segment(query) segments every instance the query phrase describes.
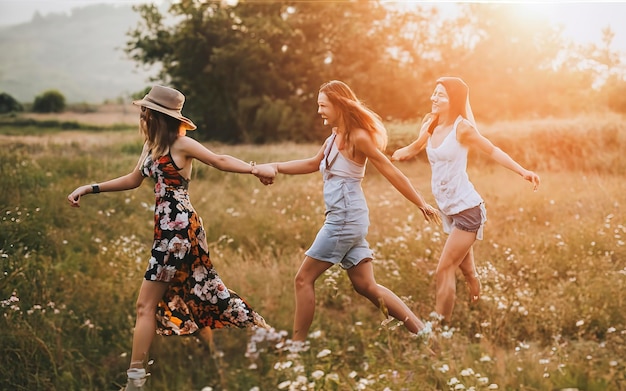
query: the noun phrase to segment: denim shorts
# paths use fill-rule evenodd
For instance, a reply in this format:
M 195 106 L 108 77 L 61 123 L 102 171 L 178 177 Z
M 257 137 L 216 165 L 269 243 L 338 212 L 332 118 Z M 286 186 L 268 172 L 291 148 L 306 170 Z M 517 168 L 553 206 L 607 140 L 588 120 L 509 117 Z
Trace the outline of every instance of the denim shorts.
M 486 210 L 483 203 L 465 210 L 453 215 L 442 215 L 442 219 L 444 232 L 449 234 L 452 228 L 456 228 L 468 232 L 473 232 L 477 234 L 477 239 L 482 240 L 483 236 L 483 228 L 484 224 L 487 220 L 486 215 Z
M 373 252 L 370 248 L 366 238 L 369 226 L 369 212 L 364 194 L 361 187 L 360 179 L 326 175 L 324 182 L 324 197 L 326 209 L 324 224 L 318 233 L 312 245 L 304 254 L 310 257 L 322 261 L 340 265 L 344 269 L 349 269 L 364 260 L 373 258 Z
M 367 234 L 368 229 L 367 225 L 353 224 L 330 224 L 326 223 L 319 231 L 312 245 L 304 254 L 317 260 L 338 264 L 344 269 L 348 269 L 364 260 L 373 258 L 373 252 L 365 238 Z

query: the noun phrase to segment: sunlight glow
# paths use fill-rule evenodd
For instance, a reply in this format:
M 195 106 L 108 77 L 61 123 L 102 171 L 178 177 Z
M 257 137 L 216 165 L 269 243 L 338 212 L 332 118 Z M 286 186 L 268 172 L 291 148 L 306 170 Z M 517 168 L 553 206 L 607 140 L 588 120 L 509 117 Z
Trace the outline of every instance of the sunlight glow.
M 534 23 L 538 19 L 542 22 L 547 20 L 554 23 L 559 20 L 559 9 L 558 4 L 554 3 L 538 2 L 522 2 L 514 5 L 513 9 L 517 18 L 524 22 Z

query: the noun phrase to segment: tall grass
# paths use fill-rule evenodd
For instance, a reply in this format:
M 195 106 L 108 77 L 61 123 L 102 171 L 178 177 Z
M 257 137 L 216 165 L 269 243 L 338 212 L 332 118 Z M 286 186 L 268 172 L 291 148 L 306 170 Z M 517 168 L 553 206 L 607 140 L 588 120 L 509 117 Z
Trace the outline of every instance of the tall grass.
M 294 307 L 292 279 L 324 216 L 320 174 L 292 177 L 280 176 L 275 184 L 265 188 L 254 177 L 224 173 L 196 164 L 191 185 L 192 201 L 203 218 L 215 266 L 227 285 L 245 297 L 277 331 L 267 334 L 245 330 L 215 330 L 213 350 L 201 338 L 156 338 L 151 354 L 149 390 L 446 390 L 451 389 L 550 390 L 572 387 L 585 390 L 626 390 L 626 320 L 624 315 L 626 274 L 626 215 L 623 204 L 626 132 L 620 118 L 582 118 L 570 121 L 547 120 L 486 126 L 481 131 L 527 167 L 537 170 L 544 182 L 536 194 L 521 178 L 477 155 L 469 174 L 486 201 L 488 212 L 485 239 L 474 247 L 483 286 L 482 302 L 470 307 L 462 275 L 457 284 L 458 298 L 451 327 L 440 336 L 440 353 L 434 357 L 396 321 L 391 322 L 352 289 L 344 271 L 333 267 L 316 283 L 317 309 L 308 351 L 295 358 L 280 348 L 280 340 L 290 335 Z M 65 196 L 78 185 L 125 174 L 135 165 L 140 146 L 135 130 L 87 134 L 69 132 L 36 140 L 3 139 L 0 151 L 0 304 L 2 335 L 0 342 L 0 390 L 115 390 L 123 383 L 130 353 L 135 302 L 151 243 L 153 194 L 149 182 L 135 191 L 85 196 L 80 209 L 69 208 Z M 364 184 L 373 220 L 368 239 L 376 253 L 375 270 L 377 280 L 399 294 L 422 319 L 434 309 L 434 270 L 446 236 L 438 226 L 426 224 L 420 214 L 370 166 Z M 262 146 L 208 145 L 216 151 L 259 162 L 312 156 L 320 145 L 283 144 Z M 422 158 L 398 165 L 430 201 L 430 168 Z M 413 125 L 390 125 L 390 150 L 411 141 Z

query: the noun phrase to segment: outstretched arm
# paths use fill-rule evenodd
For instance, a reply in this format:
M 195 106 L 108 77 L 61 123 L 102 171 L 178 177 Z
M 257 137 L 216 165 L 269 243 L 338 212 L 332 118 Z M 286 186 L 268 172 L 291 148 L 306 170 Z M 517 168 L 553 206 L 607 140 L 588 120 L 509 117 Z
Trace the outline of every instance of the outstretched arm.
M 417 206 L 422 212 L 427 221 L 441 222 L 440 217 L 436 209 L 427 203 L 422 196 L 413 186 L 409 180 L 376 146 L 368 134 L 363 130 L 353 130 L 353 138 L 356 149 L 363 153 L 383 176 L 406 198 Z
M 275 174 L 272 170 L 265 168 L 260 165 L 256 165 L 252 162 L 249 163 L 230 155 L 222 154 L 216 154 L 197 141 L 189 137 L 183 136 L 177 139 L 175 143 L 171 146 L 171 153 L 183 156 L 188 160 L 193 159 L 199 160 L 203 163 L 216 168 L 222 171 L 240 173 L 249 173 L 261 177 L 269 179 L 274 178 Z
M 462 121 L 457 128 L 457 135 L 459 142 L 470 148 L 475 148 L 486 154 L 495 161 L 504 167 L 518 174 L 533 184 L 533 190 L 537 190 L 540 184 L 540 177 L 532 171 L 526 169 L 513 159 L 506 153 L 477 131 L 471 124 L 466 121 Z
M 305 159 L 295 160 L 284 162 L 279 162 L 271 164 L 275 167 L 276 172 L 289 175 L 308 174 L 318 171 L 320 163 L 324 155 L 324 145 L 317 153 L 315 156 Z
M 318 171 L 320 163 L 324 155 L 325 143 L 320 150 L 313 157 L 282 162 L 276 162 L 263 164 L 258 166 L 263 168 L 268 167 L 276 174 L 280 173 L 290 175 L 309 174 Z
M 96 192 L 112 192 L 130 190 L 138 187 L 142 182 L 144 178 L 141 174 L 140 169 L 142 163 L 147 153 L 145 144 L 142 153 L 135 169 L 130 173 L 120 177 L 96 184 L 83 185 L 77 188 L 67 196 L 68 201 L 72 207 L 80 207 L 80 198 L 84 195 Z
M 391 161 L 403 161 L 408 160 L 419 154 L 425 147 L 429 136 L 428 129 L 434 119 L 433 115 L 427 115 L 424 119 L 421 126 L 419 133 L 418 138 L 409 145 L 399 149 L 394 152 L 391 157 Z

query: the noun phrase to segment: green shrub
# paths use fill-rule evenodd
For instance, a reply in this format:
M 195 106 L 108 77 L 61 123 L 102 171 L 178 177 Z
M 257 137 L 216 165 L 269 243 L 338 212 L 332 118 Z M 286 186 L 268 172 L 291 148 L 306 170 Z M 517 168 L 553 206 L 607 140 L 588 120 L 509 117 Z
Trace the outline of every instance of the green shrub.
M 23 111 L 23 106 L 14 98 L 10 95 L 4 92 L 0 93 L 0 114 L 10 113 Z
M 36 97 L 34 101 L 32 111 L 39 113 L 59 113 L 65 111 L 65 98 L 59 91 L 55 90 L 49 90 Z

